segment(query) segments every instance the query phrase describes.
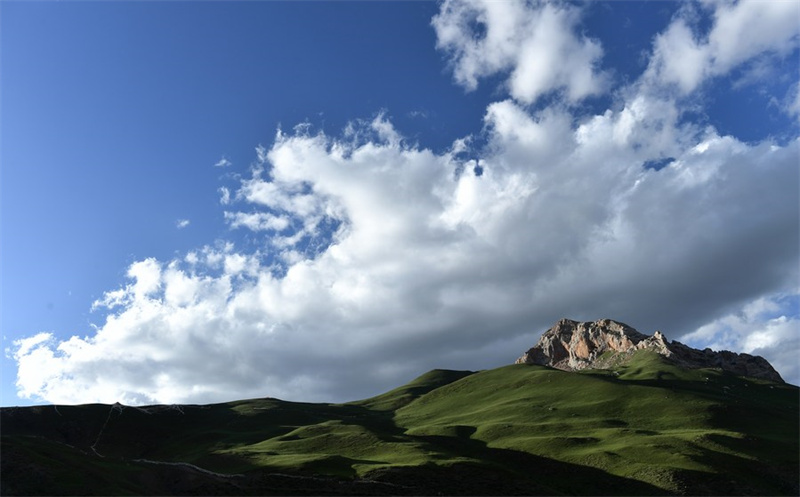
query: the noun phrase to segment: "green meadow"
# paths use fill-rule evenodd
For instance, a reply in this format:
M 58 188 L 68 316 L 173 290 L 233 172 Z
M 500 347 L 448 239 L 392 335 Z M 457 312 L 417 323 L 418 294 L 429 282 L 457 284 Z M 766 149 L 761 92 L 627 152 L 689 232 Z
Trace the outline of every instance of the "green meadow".
M 643 350 L 617 369 L 571 373 L 540 366 L 515 365 L 479 372 L 434 370 L 399 388 L 373 398 L 342 404 L 296 403 L 267 398 L 211 405 L 130 407 L 117 405 L 47 406 L 2 409 L 2 494 L 7 495 L 124 495 L 128 494 L 355 495 L 501 495 L 798 495 L 799 392 L 796 386 L 738 377 L 712 369 L 687 370 L 676 367 L 654 353 Z

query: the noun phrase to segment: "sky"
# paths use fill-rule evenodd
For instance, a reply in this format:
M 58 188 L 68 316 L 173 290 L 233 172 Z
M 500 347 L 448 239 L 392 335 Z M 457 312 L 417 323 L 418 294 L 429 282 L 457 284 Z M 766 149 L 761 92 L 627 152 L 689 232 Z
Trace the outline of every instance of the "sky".
M 267 396 L 300 401 L 339 402 L 375 396 L 434 368 L 479 370 L 511 364 L 559 319 L 611 319 L 697 347 L 762 355 L 791 383 L 800 384 L 800 6 L 793 1 L 573 2 L 450 0 L 442 2 L 1 2 L 0 9 L 0 323 L 3 338 L 1 405 L 102 403 L 206 403 Z

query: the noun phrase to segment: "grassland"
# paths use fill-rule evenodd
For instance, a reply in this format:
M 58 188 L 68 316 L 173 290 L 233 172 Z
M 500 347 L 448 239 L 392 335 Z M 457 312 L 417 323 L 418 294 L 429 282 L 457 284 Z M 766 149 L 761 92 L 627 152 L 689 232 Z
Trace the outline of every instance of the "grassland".
M 713 495 L 798 495 L 798 406 L 800 399 L 797 387 L 729 375 L 715 370 L 683 370 L 644 350 L 617 369 L 569 373 L 538 366 L 516 365 L 480 372 L 434 370 L 408 384 L 374 398 L 343 404 L 294 403 L 267 398 L 204 406 L 155 406 L 147 408 L 100 405 L 6 408 L 2 410 L 2 494 L 14 494 L 168 494 L 335 495 L 525 494 L 620 495 L 700 494 Z

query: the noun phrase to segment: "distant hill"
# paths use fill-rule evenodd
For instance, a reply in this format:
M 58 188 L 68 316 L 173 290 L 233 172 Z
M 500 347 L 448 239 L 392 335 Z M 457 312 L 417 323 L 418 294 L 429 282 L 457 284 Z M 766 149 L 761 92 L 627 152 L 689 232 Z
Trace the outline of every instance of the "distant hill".
M 297 403 L 268 398 L 209 405 L 131 407 L 120 405 L 43 406 L 0 409 L 1 452 L 0 489 L 3 495 L 496 495 L 798 495 L 800 389 L 780 381 L 736 375 L 721 368 L 689 368 L 648 347 L 625 351 L 624 360 L 611 360 L 606 350 L 605 369 L 560 370 L 536 364 L 518 364 L 480 372 L 434 370 L 399 388 L 370 399 L 342 404 Z

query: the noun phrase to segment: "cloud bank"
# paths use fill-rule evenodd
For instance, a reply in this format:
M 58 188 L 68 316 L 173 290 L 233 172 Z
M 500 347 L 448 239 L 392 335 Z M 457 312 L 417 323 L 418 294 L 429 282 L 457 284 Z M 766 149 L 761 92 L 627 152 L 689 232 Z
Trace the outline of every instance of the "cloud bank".
M 776 30 L 731 56 L 720 46 L 749 20 L 771 24 L 778 21 L 748 4 L 708 3 L 714 23 L 707 38 L 698 37 L 682 10 L 654 40 L 650 63 L 640 79 L 621 91 L 620 106 L 577 120 L 570 109 L 577 100 L 607 90 L 607 75 L 598 69 L 603 53 L 601 43 L 578 34 L 581 16 L 577 7 L 528 2 L 447 1 L 432 22 L 442 52 L 450 62 L 455 80 L 469 90 L 491 73 L 507 76 L 508 98 L 487 105 L 478 148 L 468 137 L 455 141 L 449 150 L 436 152 L 408 142 L 385 115 L 353 123 L 337 137 L 314 132 L 306 125 L 276 135 L 273 145 L 256 149 L 256 162 L 234 191 L 220 189 L 225 218 L 231 229 L 250 230 L 262 242 L 257 250 L 243 251 L 223 240 L 169 261 L 146 259 L 128 267 L 128 283 L 93 304 L 106 315 L 91 335 L 60 341 L 48 332 L 17 341 L 11 353 L 19 365 L 19 396 L 61 403 L 100 401 L 132 404 L 206 402 L 265 396 L 312 401 L 342 401 L 372 395 L 434 367 L 472 369 L 509 364 L 559 317 L 621 319 L 647 333 L 660 329 L 670 338 L 764 355 L 793 383 L 799 382 L 797 327 L 799 141 L 747 143 L 683 120 L 683 98 L 703 82 L 762 54 L 785 54 L 796 47 L 797 30 Z M 553 90 L 560 97 L 537 111 L 529 105 Z M 697 59 L 683 56 L 681 50 L 703 52 Z M 666 164 L 658 170 L 646 166 L 657 159 Z

